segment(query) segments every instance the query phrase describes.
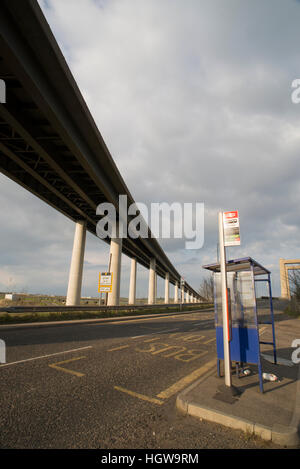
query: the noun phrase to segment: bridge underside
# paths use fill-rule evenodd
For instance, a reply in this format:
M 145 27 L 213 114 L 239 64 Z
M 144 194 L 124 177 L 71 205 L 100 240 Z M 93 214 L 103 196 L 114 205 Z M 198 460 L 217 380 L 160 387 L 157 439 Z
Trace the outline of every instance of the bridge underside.
M 112 158 L 86 105 L 52 33 L 37 3 L 33 1 L 2 0 L 0 20 L 0 78 L 4 79 L 6 84 L 6 104 L 0 106 L 0 171 L 73 221 L 86 220 L 88 231 L 96 235 L 96 225 L 100 218 L 96 214 L 96 207 L 103 202 L 113 202 L 118 214 L 118 194 L 127 195 L 128 205 L 135 203 Z M 131 257 L 135 257 L 140 264 L 148 269 L 151 258 L 156 257 L 156 268 L 158 275 L 165 277 L 166 272 L 170 272 L 170 282 L 180 281 L 180 275 L 166 256 L 156 239 L 151 238 L 134 240 L 127 238 L 123 240 L 122 252 Z M 196 293 L 188 284 L 190 292 Z

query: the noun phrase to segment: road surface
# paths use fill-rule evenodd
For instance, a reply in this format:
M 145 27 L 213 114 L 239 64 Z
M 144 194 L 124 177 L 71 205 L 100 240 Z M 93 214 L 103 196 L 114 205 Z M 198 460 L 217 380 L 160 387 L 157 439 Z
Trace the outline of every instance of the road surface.
M 215 331 L 212 311 L 196 312 L 130 320 L 110 321 L 76 324 L 66 324 L 0 328 L 0 338 L 6 342 L 7 363 L 0 366 L 0 393 L 1 397 L 0 418 L 0 448 L 96 448 L 105 449 L 128 448 L 190 448 L 263 448 L 272 446 L 258 439 L 245 437 L 244 433 L 179 414 L 174 405 L 179 392 L 215 366 Z

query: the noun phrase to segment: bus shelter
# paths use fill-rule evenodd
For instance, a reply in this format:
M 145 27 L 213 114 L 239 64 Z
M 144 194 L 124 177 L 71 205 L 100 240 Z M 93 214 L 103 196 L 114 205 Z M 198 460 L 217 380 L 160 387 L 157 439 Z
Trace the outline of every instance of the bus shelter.
M 271 272 L 250 257 L 246 258 L 237 259 L 227 261 L 226 265 L 227 277 L 230 342 L 230 360 L 236 362 L 237 371 L 246 364 L 253 364 L 258 366 L 260 389 L 263 393 L 263 385 L 262 370 L 260 352 L 260 344 L 267 344 L 273 347 L 274 364 L 276 362 L 276 352 L 274 318 L 272 297 L 271 278 Z M 214 282 L 214 298 L 215 316 L 218 376 L 220 376 L 220 360 L 224 360 L 223 331 L 222 299 L 221 286 L 221 276 L 219 264 L 204 265 L 203 268 L 213 272 Z M 256 282 L 266 282 L 268 287 L 269 299 L 269 311 L 270 315 L 269 320 L 259 321 L 256 293 Z M 261 341 L 259 335 L 259 326 L 266 323 L 272 327 L 272 342 Z

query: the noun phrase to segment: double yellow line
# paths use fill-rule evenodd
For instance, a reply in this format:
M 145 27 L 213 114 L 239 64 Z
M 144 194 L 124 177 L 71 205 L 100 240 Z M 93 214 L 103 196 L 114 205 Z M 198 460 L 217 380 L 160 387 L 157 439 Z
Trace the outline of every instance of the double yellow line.
M 151 397 L 129 390 L 124 388 L 120 386 L 114 386 L 114 389 L 127 394 L 133 397 L 149 402 L 159 405 L 164 404 L 164 400 L 170 398 L 175 394 L 182 390 L 197 379 L 201 377 L 210 371 L 216 364 L 216 360 L 213 359 L 201 367 L 195 370 L 191 373 L 178 381 L 157 395 L 156 398 Z

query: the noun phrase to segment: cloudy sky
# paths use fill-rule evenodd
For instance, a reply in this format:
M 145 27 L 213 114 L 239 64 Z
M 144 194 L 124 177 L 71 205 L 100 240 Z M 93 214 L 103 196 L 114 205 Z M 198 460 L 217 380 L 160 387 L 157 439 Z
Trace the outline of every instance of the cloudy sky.
M 160 240 L 163 248 L 180 273 L 197 289 L 204 274 L 201 265 L 216 261 L 217 211 L 239 209 L 242 246 L 228 249 L 228 257 L 252 256 L 272 271 L 274 294 L 279 295 L 279 258 L 300 258 L 300 181 L 299 177 L 300 135 L 300 104 L 291 103 L 292 81 L 300 76 L 300 2 L 292 0 L 92 0 L 38 0 L 105 141 L 128 187 L 136 201 L 148 204 L 152 202 L 205 202 L 205 242 L 200 250 L 184 250 L 184 240 Z M 0 289 L 62 294 L 66 292 L 74 229 L 73 223 L 1 175 L 0 203 L 2 208 Z M 88 234 L 84 270 L 83 295 L 97 295 L 97 273 L 107 267 L 108 247 L 94 236 Z M 129 259 L 123 256 L 121 294 L 127 295 L 129 280 Z M 138 297 L 147 295 L 147 271 L 138 267 Z M 157 293 L 163 294 L 163 282 L 160 278 Z

